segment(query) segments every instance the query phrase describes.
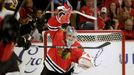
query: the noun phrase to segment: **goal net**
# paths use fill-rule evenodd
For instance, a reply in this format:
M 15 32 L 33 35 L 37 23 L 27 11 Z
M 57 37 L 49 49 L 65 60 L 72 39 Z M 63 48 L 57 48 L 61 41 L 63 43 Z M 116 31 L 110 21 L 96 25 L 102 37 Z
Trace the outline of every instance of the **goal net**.
M 81 69 L 75 69 L 76 72 L 78 72 L 77 75 L 88 75 L 86 74 L 95 75 L 114 75 L 112 74 L 117 75 L 125 75 L 125 49 L 124 36 L 122 32 L 117 30 L 115 31 L 91 31 L 85 30 L 87 31 L 81 30 L 79 30 L 77 36 L 78 40 L 83 47 L 85 52 L 86 52 L 93 57 L 93 61 L 92 59 L 94 65 L 93 67 L 87 70 L 81 71 L 77 71 Z M 47 46 L 52 46 L 51 41 L 49 33 L 45 32 L 44 35 L 44 45 Z M 44 53 L 47 54 L 45 53 L 50 49 L 46 47 L 47 48 L 44 48 L 46 52 Z

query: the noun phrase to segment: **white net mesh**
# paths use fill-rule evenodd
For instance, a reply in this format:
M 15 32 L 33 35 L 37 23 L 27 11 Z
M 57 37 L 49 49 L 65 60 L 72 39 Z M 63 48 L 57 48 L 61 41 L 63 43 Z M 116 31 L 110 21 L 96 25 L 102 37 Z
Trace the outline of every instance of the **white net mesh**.
M 78 41 L 83 42 L 87 42 L 100 41 L 121 41 L 122 39 L 122 33 L 118 31 L 119 32 L 112 32 L 114 31 L 109 32 L 111 31 L 108 32 L 104 31 L 106 32 L 99 31 L 101 32 L 96 33 L 88 31 L 86 32 L 81 32 L 77 34 Z M 47 38 L 47 42 L 51 42 L 51 39 L 48 33 Z

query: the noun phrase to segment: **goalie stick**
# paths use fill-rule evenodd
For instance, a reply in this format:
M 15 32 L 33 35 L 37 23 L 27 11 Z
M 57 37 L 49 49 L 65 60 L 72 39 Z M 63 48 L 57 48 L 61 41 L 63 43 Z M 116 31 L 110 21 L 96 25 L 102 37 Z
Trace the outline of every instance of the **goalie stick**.
M 89 19 L 97 20 L 97 18 L 96 17 L 87 15 L 78 11 L 74 10 L 71 12 L 72 14 L 75 13 L 85 17 Z M 43 12 L 46 13 L 58 13 L 58 11 L 45 11 L 47 12 Z
M 35 46 L 43 48 L 77 48 L 90 49 L 97 49 L 102 48 L 106 46 L 112 44 L 110 42 L 107 42 L 103 43 L 103 44 L 96 47 L 88 47 L 76 46 L 66 47 L 68 46 L 41 46 L 33 45 L 31 46 Z
M 74 10 L 73 12 L 72 10 L 72 13 L 76 13 L 80 15 L 90 19 L 97 20 L 97 18 L 96 17 L 87 15 L 78 11 Z
M 101 45 L 96 48 L 102 48 L 106 46 L 112 44 L 110 42 L 106 42 Z

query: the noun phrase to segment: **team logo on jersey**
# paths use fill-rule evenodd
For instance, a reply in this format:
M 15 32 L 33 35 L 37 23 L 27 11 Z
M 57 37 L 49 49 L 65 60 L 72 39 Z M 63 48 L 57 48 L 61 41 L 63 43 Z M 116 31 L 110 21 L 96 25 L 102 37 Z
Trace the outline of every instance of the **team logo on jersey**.
M 70 49 L 66 49 L 60 48 L 58 50 L 58 54 L 61 58 L 66 59 L 70 59 L 71 54 Z

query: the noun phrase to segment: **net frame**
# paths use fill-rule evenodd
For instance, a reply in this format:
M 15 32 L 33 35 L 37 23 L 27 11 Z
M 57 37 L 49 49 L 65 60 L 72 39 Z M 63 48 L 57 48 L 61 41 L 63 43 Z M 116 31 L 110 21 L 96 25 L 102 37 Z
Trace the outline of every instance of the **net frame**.
M 121 51 L 122 55 L 122 75 L 126 75 L 126 71 L 125 67 L 126 69 L 125 64 L 125 37 L 124 33 L 120 30 L 77 30 L 78 34 L 86 33 L 84 34 L 91 33 L 111 33 L 114 35 L 109 34 L 109 36 L 108 38 L 108 35 L 104 36 L 103 35 L 101 36 L 97 35 L 100 37 L 97 37 L 97 38 L 93 36 L 91 35 L 88 36 L 93 37 L 94 37 L 91 41 L 91 39 L 85 40 L 79 40 L 81 38 L 83 38 L 78 35 L 77 38 L 78 36 L 78 40 L 78 41 L 82 42 L 95 41 L 116 41 L 120 40 L 122 44 L 122 53 Z M 47 46 L 47 42 L 51 42 L 49 41 L 50 39 L 50 37 L 48 37 L 48 33 L 49 35 L 48 31 L 44 31 L 46 32 L 43 32 L 44 36 L 44 41 L 43 39 L 44 43 L 44 46 Z M 44 47 L 44 61 L 46 56 L 47 51 L 47 47 Z M 89 37 L 85 36 L 83 37 L 87 38 Z M 102 37 L 107 37 L 105 39 Z M 108 39 L 110 37 L 112 39 Z M 118 36 L 120 37 L 115 37 Z M 95 36 L 97 36 L 96 34 Z M 118 33 L 120 34 L 117 34 Z M 122 36 L 119 36 L 120 35 Z M 103 39 L 100 39 L 101 38 Z

